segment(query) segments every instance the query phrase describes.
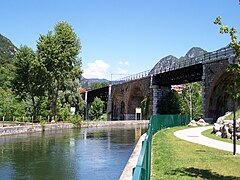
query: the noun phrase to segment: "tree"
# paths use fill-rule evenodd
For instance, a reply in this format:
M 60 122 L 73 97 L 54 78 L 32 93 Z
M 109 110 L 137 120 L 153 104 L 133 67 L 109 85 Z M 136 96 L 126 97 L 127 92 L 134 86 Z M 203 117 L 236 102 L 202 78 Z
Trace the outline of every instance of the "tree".
M 14 95 L 10 89 L 3 89 L 1 86 L 0 89 L 0 100 L 1 98 L 0 105 L 0 117 L 5 116 L 5 120 L 12 120 L 12 117 L 15 116 L 19 116 L 24 114 L 24 111 L 25 105 L 23 101 L 19 101 L 19 100 L 20 99 L 15 96 Z
M 89 117 L 91 120 L 98 119 L 103 115 L 104 105 L 104 103 L 100 98 L 96 97 L 95 98 L 90 108 L 89 113 Z
M 75 79 L 77 80 L 71 81 L 73 80 L 66 81 L 65 91 L 60 91 L 60 94 L 59 94 L 62 106 L 62 108 L 64 108 L 68 107 L 70 113 L 70 107 L 74 107 L 76 108 L 75 113 L 79 115 L 83 116 L 84 112 L 85 104 L 84 100 L 83 100 L 79 90 L 80 84 L 79 80 Z
M 234 52 L 234 58 L 236 62 L 237 63 L 231 64 L 229 64 L 227 70 L 230 73 L 234 76 L 236 84 L 235 88 L 233 82 L 232 85 L 229 86 L 227 91 L 231 98 L 235 101 L 240 101 L 240 62 L 240 41 L 238 41 L 237 31 L 235 27 L 230 28 L 222 23 L 222 19 L 219 15 L 214 22 L 214 24 L 220 25 L 220 33 L 223 34 L 229 34 L 231 38 L 231 42 L 230 42 L 229 46 L 233 48 Z M 235 89 L 234 91 L 232 90 Z
M 141 102 L 141 104 L 143 108 L 143 117 L 144 119 L 148 119 L 149 117 L 149 99 L 148 98 L 144 98 Z
M 198 119 L 202 117 L 202 88 L 201 83 L 197 82 L 192 83 L 186 84 L 186 88 L 183 91 L 181 97 L 182 95 L 182 100 L 183 100 L 182 104 L 181 111 L 183 114 L 191 114 L 190 111 L 190 104 L 192 104 L 192 114 L 194 119 Z
M 36 53 L 30 48 L 26 46 L 21 46 L 19 50 L 16 52 L 15 57 L 15 65 L 16 69 L 15 72 L 15 76 L 13 80 L 13 88 L 16 94 L 20 96 L 22 99 L 26 100 L 30 98 L 32 102 L 32 115 L 34 116 L 34 120 L 36 120 L 37 110 L 40 104 L 41 98 L 44 94 L 45 76 L 44 69 L 43 69 L 41 64 L 36 58 Z
M 55 119 L 57 108 L 57 103 L 59 92 L 60 90 L 64 90 L 66 81 L 70 79 L 75 80 L 73 79 L 80 78 L 81 72 L 80 66 L 81 62 L 76 58 L 79 53 L 80 47 L 80 42 L 72 28 L 68 23 L 64 22 L 60 22 L 54 27 L 54 31 L 50 31 L 45 35 L 41 35 L 37 43 L 37 53 L 39 61 L 43 64 L 45 71 L 47 83 L 46 86 L 46 90 L 48 94 L 49 100 L 51 101 L 51 105 L 52 117 Z

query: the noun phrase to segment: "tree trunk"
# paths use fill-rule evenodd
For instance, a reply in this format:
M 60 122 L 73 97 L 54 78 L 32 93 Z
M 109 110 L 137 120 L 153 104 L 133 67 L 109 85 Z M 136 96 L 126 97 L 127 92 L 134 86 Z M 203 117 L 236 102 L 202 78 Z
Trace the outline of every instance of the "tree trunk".
M 56 121 L 57 107 L 58 92 L 58 88 L 59 89 L 57 86 L 56 90 L 55 92 L 53 88 L 52 93 L 52 108 L 51 106 L 52 111 L 51 120 L 52 120 Z
M 33 115 L 32 113 L 33 119 L 33 121 L 37 121 L 37 116 L 36 111 L 37 113 L 36 108 L 37 108 L 36 105 L 34 97 L 32 97 L 33 111 Z

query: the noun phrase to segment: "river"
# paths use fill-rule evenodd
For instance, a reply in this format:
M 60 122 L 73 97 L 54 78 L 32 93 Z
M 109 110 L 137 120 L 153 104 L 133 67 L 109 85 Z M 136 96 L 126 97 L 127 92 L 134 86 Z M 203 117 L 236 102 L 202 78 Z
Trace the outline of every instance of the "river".
M 116 127 L 98 128 L 68 129 L 53 131 L 48 131 L 36 133 L 22 134 L 0 137 L 0 179 L 36 179 L 67 180 L 71 179 L 94 180 L 110 180 L 119 179 L 122 172 L 133 150 L 134 146 L 141 134 L 143 134 L 146 130 L 146 126 L 135 125 L 130 127 Z

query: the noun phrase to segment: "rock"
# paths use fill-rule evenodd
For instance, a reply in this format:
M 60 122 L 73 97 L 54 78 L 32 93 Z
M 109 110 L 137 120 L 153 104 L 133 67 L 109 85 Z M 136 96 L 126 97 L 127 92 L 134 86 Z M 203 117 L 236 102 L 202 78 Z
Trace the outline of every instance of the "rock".
M 189 124 L 188 125 L 188 126 L 193 127 L 197 127 L 198 126 L 195 120 L 191 120 Z
M 229 125 L 227 124 L 233 124 L 233 120 L 225 120 L 224 119 L 223 124 Z
M 236 133 L 236 136 L 237 140 L 240 140 L 240 133 Z
M 237 129 L 236 127 L 236 132 L 240 132 L 240 127 L 238 127 Z
M 205 119 L 199 119 L 198 122 L 201 123 L 205 123 L 205 124 L 207 123 L 203 120 Z
M 225 124 L 221 129 L 221 134 L 222 132 L 221 137 L 224 138 L 229 138 L 229 140 L 232 136 L 233 135 L 229 133 L 229 126 L 228 128 Z
M 231 113 L 232 112 L 226 112 L 225 115 L 218 118 L 216 123 L 221 124 L 225 123 L 224 122 L 225 117 L 229 116 Z
M 205 126 L 209 124 L 210 123 L 207 123 L 203 120 L 205 119 L 199 119 L 197 123 L 198 126 Z
M 216 136 L 222 137 L 221 136 L 222 134 L 219 130 L 217 133 L 216 131 Z
M 220 131 L 223 126 L 224 125 L 220 124 L 214 123 L 213 130 L 212 128 L 212 133 L 214 133 L 214 134 Z

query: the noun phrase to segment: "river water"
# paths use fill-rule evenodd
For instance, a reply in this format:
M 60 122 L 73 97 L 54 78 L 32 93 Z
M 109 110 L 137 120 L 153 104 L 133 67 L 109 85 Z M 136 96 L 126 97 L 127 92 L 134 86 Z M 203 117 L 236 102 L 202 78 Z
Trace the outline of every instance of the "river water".
M 146 130 L 146 126 L 141 126 L 138 125 L 130 127 L 116 128 L 111 127 L 105 128 L 68 129 L 53 131 L 49 131 L 38 133 L 23 134 L 0 137 L 0 179 L 34 179 L 69 180 L 73 179 L 92 180 L 110 180 L 119 179 L 122 172 L 133 150 L 134 146 L 138 139 Z

